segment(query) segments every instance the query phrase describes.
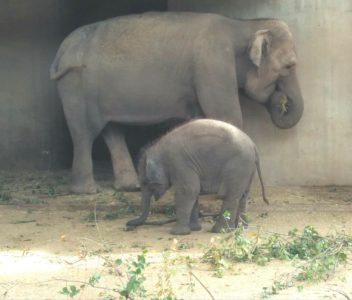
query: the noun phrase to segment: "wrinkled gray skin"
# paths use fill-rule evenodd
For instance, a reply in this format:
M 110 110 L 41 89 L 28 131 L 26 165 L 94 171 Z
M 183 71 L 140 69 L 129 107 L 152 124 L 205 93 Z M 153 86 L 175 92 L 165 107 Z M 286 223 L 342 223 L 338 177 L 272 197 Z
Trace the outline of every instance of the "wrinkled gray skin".
M 224 211 L 230 211 L 231 217 L 226 226 L 232 228 L 238 227 L 238 222 L 245 212 L 246 202 L 252 179 L 257 168 L 261 183 L 264 201 L 267 202 L 261 176 L 258 154 L 255 145 L 247 135 L 237 128 L 225 122 L 207 119 L 200 119 L 185 124 L 170 132 L 145 151 L 139 162 L 139 176 L 142 192 L 142 215 L 138 218 L 128 222 L 126 226 L 137 226 L 145 223 L 150 211 L 150 200 L 153 195 L 157 200 L 173 185 L 175 192 L 176 224 L 170 233 L 175 234 L 188 234 L 192 231 L 200 230 L 198 200 L 199 194 L 217 194 L 221 191 L 223 202 L 220 216 L 213 228 L 212 232 L 219 232 L 226 225 L 223 216 Z
M 300 120 L 303 110 L 303 100 L 296 76 L 295 66 L 297 60 L 292 36 L 286 24 L 278 20 L 235 20 L 214 14 L 165 12 L 118 17 L 78 28 L 63 41 L 50 70 L 51 78 L 56 81 L 74 146 L 73 173 L 73 193 L 94 193 L 97 189 L 93 176 L 91 152 L 93 142 L 101 131 L 111 153 L 114 170 L 116 187 L 125 190 L 135 189 L 138 185 L 137 177 L 119 124 L 131 124 L 138 125 L 155 124 L 172 119 L 187 120 L 198 117 L 204 117 L 221 120 L 242 127 L 242 116 L 239 101 L 238 90 L 242 88 L 250 98 L 266 105 L 275 125 L 281 128 L 290 128 Z

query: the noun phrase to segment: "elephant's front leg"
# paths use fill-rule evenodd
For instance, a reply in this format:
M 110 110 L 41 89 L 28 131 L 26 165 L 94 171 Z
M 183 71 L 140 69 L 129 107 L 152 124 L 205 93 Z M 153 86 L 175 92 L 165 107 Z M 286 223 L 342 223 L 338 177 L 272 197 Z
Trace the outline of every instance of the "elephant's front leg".
M 190 224 L 192 211 L 198 198 L 199 194 L 199 181 L 194 184 L 193 183 L 194 180 L 190 180 L 190 181 L 182 185 L 175 185 L 175 198 L 176 218 L 177 222 L 173 229 L 171 230 L 170 234 L 181 235 L 185 235 L 191 232 Z
M 135 169 L 133 165 L 131 157 L 127 147 L 124 135 L 118 127 L 108 124 L 103 132 L 103 136 L 106 143 L 109 149 L 113 166 L 115 181 L 114 186 L 117 190 L 130 191 L 134 191 L 139 189 L 139 185 Z
M 200 52 L 197 59 L 195 69 L 195 79 L 196 91 L 199 103 L 204 114 L 208 118 L 224 121 L 232 124 L 242 129 L 243 122 L 242 119 L 242 113 L 239 100 L 237 77 L 234 50 L 229 46 L 227 51 L 221 44 L 214 42 L 212 47 Z

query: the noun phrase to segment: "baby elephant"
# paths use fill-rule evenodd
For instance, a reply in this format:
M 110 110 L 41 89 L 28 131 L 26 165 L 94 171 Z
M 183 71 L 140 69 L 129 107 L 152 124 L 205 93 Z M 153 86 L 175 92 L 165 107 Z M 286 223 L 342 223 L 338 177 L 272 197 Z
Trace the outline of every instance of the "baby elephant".
M 200 230 L 198 200 L 199 194 L 219 194 L 221 186 L 223 202 L 220 215 L 212 230 L 214 232 L 218 232 L 222 229 L 233 228 L 237 227 L 240 219 L 245 212 L 246 200 L 255 171 L 257 169 L 262 189 L 263 200 L 268 204 L 261 176 L 258 153 L 255 145 L 247 135 L 237 128 L 227 123 L 209 119 L 198 119 L 185 124 L 171 131 L 150 147 L 142 154 L 138 168 L 142 194 L 142 215 L 138 218 L 128 222 L 126 226 L 135 226 L 142 225 L 147 219 L 150 209 L 150 200 L 153 195 L 157 201 L 172 185 L 175 189 L 176 225 L 171 231 L 172 234 L 188 234 L 192 231 Z M 228 210 L 231 214 L 230 220 L 225 220 L 222 214 Z

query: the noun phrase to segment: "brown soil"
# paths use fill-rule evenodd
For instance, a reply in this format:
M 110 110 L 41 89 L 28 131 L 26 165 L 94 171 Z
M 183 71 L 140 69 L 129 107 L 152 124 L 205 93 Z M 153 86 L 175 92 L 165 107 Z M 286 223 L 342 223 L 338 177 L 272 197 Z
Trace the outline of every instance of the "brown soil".
M 92 274 L 97 273 L 103 274 L 99 287 L 118 287 L 125 278 L 108 274 L 103 257 L 135 257 L 144 247 L 148 250 L 147 259 L 149 264 L 145 272 L 147 291 L 154 292 L 157 278 L 163 268 L 162 252 L 173 247 L 175 237 L 168 234 L 172 224 L 161 226 L 143 226 L 133 231 L 125 231 L 125 223 L 139 212 L 139 193 L 117 193 L 109 186 L 110 180 L 100 180 L 101 191 L 98 195 L 77 196 L 68 194 L 67 172 L 59 173 L 38 172 L 21 174 L 17 173 L 1 173 L 0 182 L 0 234 L 0 298 L 9 299 L 66 299 L 58 291 L 67 285 L 74 284 L 79 287 L 80 283 L 71 283 L 75 281 L 87 281 Z M 293 228 L 301 229 L 306 225 L 312 225 L 322 234 L 332 233 L 337 230 L 344 230 L 352 235 L 352 187 L 306 187 L 268 188 L 268 196 L 271 202 L 270 207 L 264 204 L 257 189 L 253 187 L 248 206 L 248 214 L 251 221 L 248 232 L 256 232 L 260 227 L 263 233 L 270 232 L 286 233 Z M 260 299 L 264 287 L 272 286 L 273 281 L 293 269 L 289 262 L 274 261 L 263 267 L 252 264 L 237 264 L 221 278 L 216 278 L 208 265 L 196 262 L 192 271 L 217 299 Z M 339 269 L 333 278 L 316 285 L 306 285 L 300 293 L 295 287 L 283 291 L 272 299 L 347 299 L 348 295 L 352 298 L 352 266 L 348 264 Z M 213 222 L 209 218 L 202 221 L 203 230 L 184 237 L 176 237 L 178 244 L 183 243 L 188 249 L 171 251 L 173 256 L 182 255 L 201 256 L 204 247 L 214 235 L 209 232 Z M 195 281 L 194 292 L 189 291 L 189 281 L 187 267 L 183 264 L 178 264 L 172 276 L 173 289 L 179 299 L 206 299 L 210 298 L 206 291 L 199 283 Z M 154 204 L 152 219 L 167 218 L 159 212 L 167 212 L 171 203 L 171 192 L 164 199 Z M 200 198 L 203 212 L 214 212 L 219 206 L 220 201 L 209 196 Z M 78 299 L 93 299 L 102 298 L 104 290 L 89 287 L 77 296 Z

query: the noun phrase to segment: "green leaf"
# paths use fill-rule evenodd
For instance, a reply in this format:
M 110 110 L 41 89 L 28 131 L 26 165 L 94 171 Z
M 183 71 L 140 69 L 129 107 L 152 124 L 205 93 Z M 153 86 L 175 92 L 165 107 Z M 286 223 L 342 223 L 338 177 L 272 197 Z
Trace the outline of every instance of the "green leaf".
M 92 275 L 89 279 L 89 283 L 92 287 L 93 286 L 99 282 L 101 278 L 101 275 L 99 274 L 96 274 Z

